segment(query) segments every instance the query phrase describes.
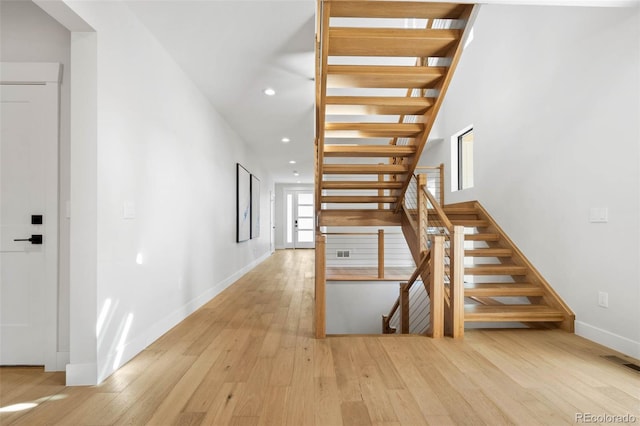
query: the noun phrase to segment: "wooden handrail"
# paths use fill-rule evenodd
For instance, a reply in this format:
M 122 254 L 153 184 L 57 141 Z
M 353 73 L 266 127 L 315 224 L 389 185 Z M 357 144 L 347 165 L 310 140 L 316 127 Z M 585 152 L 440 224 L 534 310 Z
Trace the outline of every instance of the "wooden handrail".
M 433 206 L 435 211 L 438 218 L 443 224 L 446 229 L 451 233 L 453 232 L 453 225 L 442 208 L 433 195 L 426 187 L 421 188 L 425 193 L 427 197 Z
M 421 170 L 435 171 L 434 170 L 438 171 L 438 180 L 439 202 L 442 207 L 445 203 L 444 198 L 445 189 L 444 170 L 445 167 L 444 163 L 441 163 L 437 166 L 416 166 L 414 173 L 418 173 Z

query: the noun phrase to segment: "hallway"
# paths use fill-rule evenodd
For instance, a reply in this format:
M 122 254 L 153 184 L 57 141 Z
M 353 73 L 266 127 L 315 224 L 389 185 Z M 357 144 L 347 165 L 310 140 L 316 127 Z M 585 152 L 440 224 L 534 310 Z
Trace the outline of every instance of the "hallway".
M 0 424 L 5 425 L 39 425 L 43 424 L 96 425 L 120 424 L 191 425 L 209 424 L 220 425 L 318 425 L 527 424 L 574 424 L 577 413 L 632 415 L 640 422 L 640 373 L 606 359 L 602 355 L 621 355 L 563 331 L 469 331 L 463 341 L 412 336 L 348 336 L 313 339 L 313 286 L 314 254 L 313 250 L 279 251 L 157 341 L 97 387 L 65 387 L 63 373 L 44 373 L 34 368 L 0 368 Z M 27 404 L 20 411 L 7 412 L 14 404 Z

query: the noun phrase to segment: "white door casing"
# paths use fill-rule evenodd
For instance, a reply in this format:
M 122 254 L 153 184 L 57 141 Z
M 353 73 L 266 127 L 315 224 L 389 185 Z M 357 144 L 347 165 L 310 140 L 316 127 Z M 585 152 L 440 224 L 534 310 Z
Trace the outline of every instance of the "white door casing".
M 285 248 L 315 248 L 315 223 L 314 194 L 312 190 L 295 190 L 287 189 L 285 192 L 285 233 L 284 238 L 285 244 Z
M 57 369 L 57 307 L 58 285 L 58 164 L 60 63 L 0 63 L 0 125 L 1 129 L 0 146 L 0 365 L 43 365 L 49 371 Z M 31 237 L 31 235 L 43 235 L 43 245 L 34 245 L 27 241 L 13 241 Z M 43 225 L 31 225 L 31 215 L 43 215 Z

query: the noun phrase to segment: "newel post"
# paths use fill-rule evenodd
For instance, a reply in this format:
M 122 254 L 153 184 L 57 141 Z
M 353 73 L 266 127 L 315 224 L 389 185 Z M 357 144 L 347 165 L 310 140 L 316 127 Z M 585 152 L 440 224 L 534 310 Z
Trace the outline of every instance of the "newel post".
M 384 242 L 384 230 L 379 228 L 378 233 L 378 278 L 383 279 L 385 275 L 385 260 L 384 249 L 385 251 Z
M 408 283 L 400 283 L 400 293 L 399 297 L 400 303 L 400 330 L 402 334 L 408 334 L 410 329 L 409 312 L 409 287 Z
M 441 338 L 444 334 L 444 253 L 444 236 L 438 235 L 432 237 L 431 252 L 431 269 L 429 279 L 430 311 L 430 325 L 428 335 L 434 338 Z
M 454 226 L 451 237 L 450 260 L 451 266 L 450 281 L 450 310 L 452 330 L 452 337 L 457 338 L 464 336 L 464 227 L 460 226 Z
M 315 334 L 316 338 L 326 338 L 326 332 L 326 253 L 325 249 L 326 245 L 326 236 L 319 233 L 316 234 L 315 255 L 315 307 L 314 311 L 315 327 Z

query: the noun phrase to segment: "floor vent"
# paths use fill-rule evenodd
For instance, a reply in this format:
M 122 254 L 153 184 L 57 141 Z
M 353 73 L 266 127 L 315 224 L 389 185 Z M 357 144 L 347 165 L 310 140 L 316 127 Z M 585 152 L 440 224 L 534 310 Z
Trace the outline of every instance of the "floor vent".
M 629 362 L 629 361 L 614 355 L 604 355 L 603 358 L 636 371 L 640 373 L 640 366 L 636 364 L 632 363 Z
M 337 258 L 350 258 L 350 250 L 337 250 Z

